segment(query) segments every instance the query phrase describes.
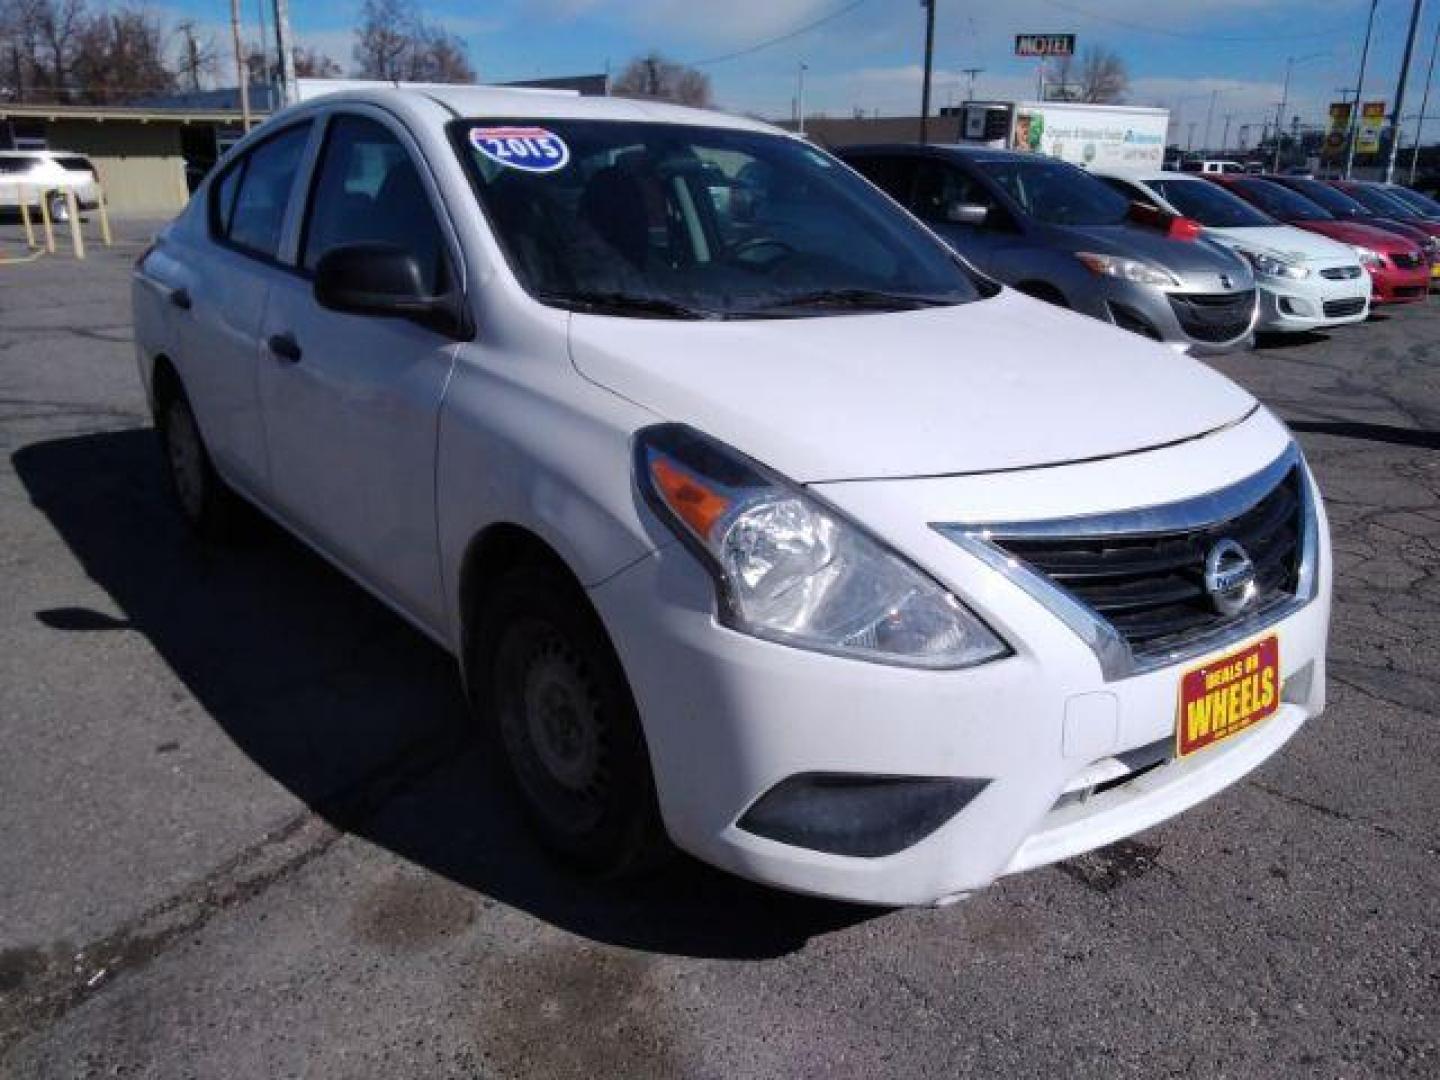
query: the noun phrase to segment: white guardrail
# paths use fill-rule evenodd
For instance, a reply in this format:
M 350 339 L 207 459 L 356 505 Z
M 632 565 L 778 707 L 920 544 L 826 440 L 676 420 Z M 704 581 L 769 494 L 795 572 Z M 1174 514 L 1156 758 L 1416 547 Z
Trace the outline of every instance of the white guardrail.
M 44 185 L 0 178 L 0 207 L 17 207 L 23 224 L 29 257 L 36 257 L 42 252 L 53 255 L 56 250 L 54 223 L 47 196 L 58 193 L 64 200 L 72 250 L 77 260 L 86 258 L 80 208 L 73 190 L 52 188 Z M 105 195 L 102 187 L 96 184 L 96 210 L 99 222 L 101 239 L 106 247 L 112 246 L 112 238 Z M 37 241 L 32 209 L 38 209 L 44 245 Z M 0 265 L 14 261 L 0 254 Z

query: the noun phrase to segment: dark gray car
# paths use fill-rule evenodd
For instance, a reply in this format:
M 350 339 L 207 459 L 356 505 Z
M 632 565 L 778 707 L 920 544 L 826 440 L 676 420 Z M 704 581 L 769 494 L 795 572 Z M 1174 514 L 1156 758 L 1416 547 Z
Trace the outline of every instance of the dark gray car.
M 1022 291 L 1196 353 L 1224 352 L 1249 346 L 1257 312 L 1257 290 L 1251 267 L 1223 247 L 1205 239 L 1175 239 L 1161 229 L 1129 220 L 1130 203 L 1097 179 L 1069 164 L 1032 154 L 959 146 L 887 145 L 841 148 L 837 154 L 911 211 L 979 269 Z

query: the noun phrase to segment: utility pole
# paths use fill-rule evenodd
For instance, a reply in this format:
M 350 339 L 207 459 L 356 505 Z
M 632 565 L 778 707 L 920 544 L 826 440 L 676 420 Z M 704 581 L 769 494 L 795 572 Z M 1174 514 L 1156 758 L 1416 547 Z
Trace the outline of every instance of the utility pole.
M 967 68 L 961 69 L 963 74 L 967 75 L 968 85 L 966 100 L 971 102 L 974 98 L 974 90 L 976 77 L 986 69 L 975 67 L 977 68 Z
M 1193 152 L 1194 136 L 1198 122 L 1191 120 L 1188 124 L 1187 154 Z
M 804 79 L 807 66 L 804 62 L 800 62 L 798 66 L 797 114 L 797 132 L 800 136 L 804 136 L 805 132 Z
M 919 141 L 923 144 L 928 142 L 928 122 L 930 110 L 931 83 L 933 56 L 933 45 L 935 18 L 935 6 L 938 0 L 920 0 L 926 12 L 926 28 L 922 98 L 922 107 L 919 128 Z
M 1348 129 L 1346 158 L 1343 177 L 1348 180 L 1352 172 L 1355 153 L 1355 145 L 1358 134 L 1357 130 L 1369 49 L 1370 45 L 1376 8 L 1379 0 L 1371 0 L 1355 95 L 1355 101 L 1351 111 Z
M 1440 50 L 1440 24 L 1437 24 L 1435 42 L 1432 48 L 1419 116 L 1417 120 L 1415 139 L 1409 171 L 1409 184 L 1414 185 L 1417 172 L 1419 151 L 1436 61 L 1436 55 Z
M 1212 90 L 1206 118 L 1204 144 L 1203 151 L 1208 153 L 1211 147 L 1210 141 L 1211 137 L 1213 116 L 1216 103 L 1220 90 Z
M 1283 141 L 1283 117 L 1288 101 L 1288 93 L 1293 65 L 1293 58 L 1287 58 L 1285 79 L 1283 86 L 1281 102 L 1277 105 L 1276 124 L 1276 135 L 1272 166 L 1272 172 L 1279 173 L 1280 169 L 1281 150 Z
M 277 47 L 279 52 L 282 89 L 282 100 L 285 105 L 292 105 L 298 103 L 298 89 L 295 72 L 293 47 L 291 37 L 288 0 L 275 0 L 274 9 L 274 17 Z
M 1222 137 L 1221 148 L 1222 157 L 1228 148 L 1228 138 L 1231 124 L 1236 115 L 1234 112 L 1224 114 L 1224 125 Z
M 241 35 L 240 0 L 231 0 L 231 17 L 234 55 L 241 106 L 243 130 L 248 133 L 251 128 L 251 116 L 248 87 L 249 83 L 244 57 Z
M 1402 108 L 1413 50 L 1423 6 L 1423 0 L 1414 0 L 1407 38 L 1401 64 L 1391 121 L 1391 139 L 1384 176 L 1385 183 L 1393 183 L 1399 148 L 1403 112 Z

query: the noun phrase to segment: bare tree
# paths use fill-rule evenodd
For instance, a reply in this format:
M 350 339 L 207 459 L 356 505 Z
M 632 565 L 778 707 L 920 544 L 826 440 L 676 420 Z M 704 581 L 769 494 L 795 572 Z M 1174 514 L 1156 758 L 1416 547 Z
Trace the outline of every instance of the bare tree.
M 74 82 L 74 97 L 89 103 L 114 103 L 145 95 L 168 92 L 175 88 L 176 77 L 165 62 L 165 36 L 157 17 L 141 9 L 121 9 L 115 12 L 80 18 L 76 25 L 70 69 Z
M 476 74 L 466 57 L 464 40 L 426 21 L 420 16 L 413 0 L 365 0 L 357 30 L 357 41 L 354 51 L 356 74 L 362 77 L 392 80 L 444 82 L 475 82 Z
M 180 37 L 180 54 L 177 64 L 177 72 L 182 84 L 192 91 L 200 91 L 203 77 L 208 78 L 216 73 L 218 55 L 213 38 L 201 40 L 197 35 L 195 24 L 192 20 L 184 20 L 178 24 L 176 30 Z
M 668 59 L 655 50 L 631 61 L 613 84 L 612 91 L 616 96 L 659 99 L 697 107 L 708 107 L 713 100 L 709 76 L 699 70 Z
M 297 78 L 336 78 L 342 74 L 342 69 L 334 59 L 314 48 L 299 46 L 293 50 L 295 70 Z
M 1110 105 L 1120 104 L 1130 92 L 1130 73 L 1119 53 L 1101 46 L 1092 45 L 1080 54 L 1076 101 L 1087 101 Z

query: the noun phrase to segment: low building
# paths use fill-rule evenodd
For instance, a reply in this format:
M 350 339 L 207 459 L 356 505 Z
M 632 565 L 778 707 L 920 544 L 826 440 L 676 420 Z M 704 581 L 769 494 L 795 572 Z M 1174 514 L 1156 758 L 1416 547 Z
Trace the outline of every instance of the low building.
M 69 105 L 25 105 L 0 103 L 0 148 L 65 150 L 83 154 L 94 163 L 112 213 L 118 216 L 169 216 L 183 207 L 194 183 L 242 131 L 239 110 Z

